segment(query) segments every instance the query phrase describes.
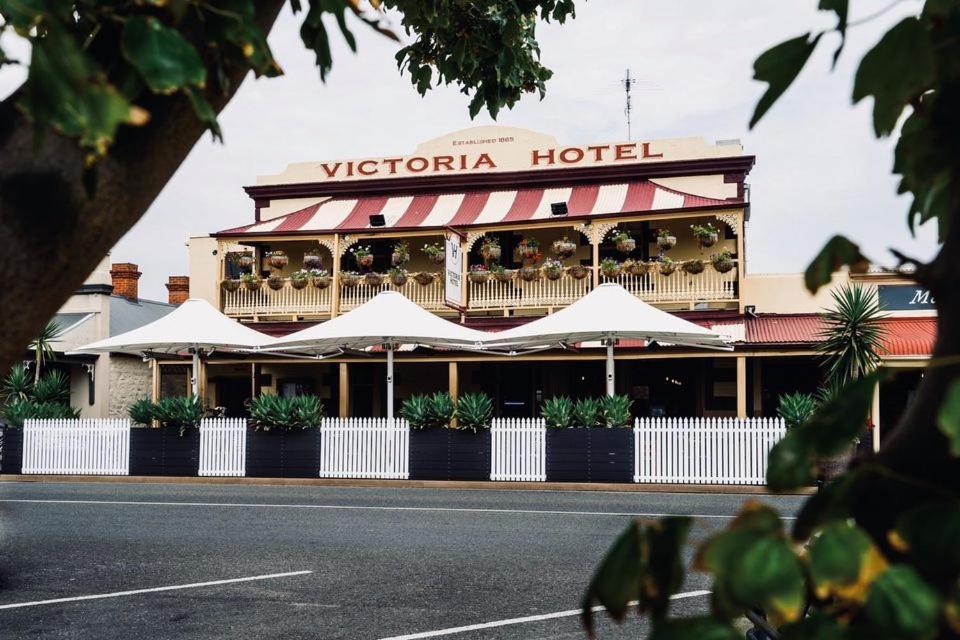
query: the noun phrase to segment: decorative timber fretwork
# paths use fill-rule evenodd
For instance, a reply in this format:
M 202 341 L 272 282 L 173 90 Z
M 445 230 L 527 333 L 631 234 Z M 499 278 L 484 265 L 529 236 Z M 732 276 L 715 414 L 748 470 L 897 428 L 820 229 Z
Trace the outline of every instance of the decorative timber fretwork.
M 717 220 L 726 224 L 731 230 L 734 235 L 738 234 L 738 230 L 740 219 L 740 214 L 730 211 L 716 213 L 715 217 Z
M 335 249 L 336 245 L 335 241 L 333 237 L 324 237 L 317 240 L 318 244 L 324 247 L 330 252 L 331 256 L 335 254 Z
M 487 234 L 484 232 L 476 231 L 472 231 L 467 233 L 464 247 L 463 251 L 466 253 L 470 252 L 477 241 L 484 237 Z
M 580 223 L 573 226 L 573 229 L 584 235 L 592 244 L 600 244 L 606 234 L 617 226 L 617 223 L 612 221 L 598 222 L 595 221 L 591 223 Z
M 340 255 L 344 256 L 350 248 L 359 241 L 358 237 L 347 235 L 343 235 L 340 240 Z

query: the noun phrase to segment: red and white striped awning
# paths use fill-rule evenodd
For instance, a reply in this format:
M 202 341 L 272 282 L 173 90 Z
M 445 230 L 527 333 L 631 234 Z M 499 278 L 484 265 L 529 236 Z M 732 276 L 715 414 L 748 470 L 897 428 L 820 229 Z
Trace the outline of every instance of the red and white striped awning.
M 369 217 L 374 214 L 383 214 L 387 229 L 457 227 L 526 221 L 551 218 L 551 203 L 564 202 L 568 203 L 568 216 L 591 216 L 736 204 L 740 201 L 714 199 L 686 193 L 661 186 L 646 179 L 630 183 L 500 191 L 476 191 L 458 193 L 362 197 L 358 198 L 338 197 L 322 201 L 285 215 L 266 221 L 220 231 L 217 235 L 240 235 L 297 232 L 325 232 L 370 229 Z

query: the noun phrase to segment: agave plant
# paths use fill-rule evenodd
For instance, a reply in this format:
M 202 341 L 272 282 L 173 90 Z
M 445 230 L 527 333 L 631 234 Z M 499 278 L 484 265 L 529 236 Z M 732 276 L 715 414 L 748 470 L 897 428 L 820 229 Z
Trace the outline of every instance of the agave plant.
M 34 401 L 32 404 L 33 415 L 30 417 L 40 419 L 75 419 L 79 417 L 80 413 L 80 409 L 75 409 L 67 404 L 60 402 L 38 402 Z
M 574 403 L 568 396 L 559 396 L 546 399 L 541 406 L 541 414 L 545 421 L 546 426 L 552 428 L 566 428 L 570 427 L 573 421 L 574 413 Z
M 22 427 L 25 420 L 35 417 L 35 414 L 33 402 L 28 399 L 20 398 L 12 401 L 5 405 L 3 409 L 3 419 L 8 425 L 16 427 Z
M 32 396 L 33 400 L 39 403 L 55 403 L 68 404 L 70 396 L 69 380 L 63 372 L 58 370 L 54 370 L 45 374 L 33 385 L 32 392 Z
M 437 392 L 429 396 L 427 413 L 429 426 L 440 427 L 448 427 L 457 414 L 456 410 L 456 406 L 450 394 L 446 392 Z
M 278 429 L 289 428 L 294 421 L 294 407 L 290 399 L 273 394 L 265 394 L 250 399 L 246 404 L 251 425 L 257 430 L 268 431 L 272 429 Z
M 817 397 L 813 394 L 797 392 L 780 395 L 778 402 L 777 413 L 782 417 L 787 428 L 792 428 L 800 426 L 811 418 L 820 404 Z
M 4 379 L 2 386 L 2 396 L 5 403 L 29 399 L 32 395 L 33 381 L 27 368 L 22 365 L 15 365 Z
M 130 418 L 134 423 L 144 425 L 150 425 L 154 418 L 154 403 L 148 398 L 141 398 L 132 403 L 128 410 L 128 414 Z
M 318 396 L 306 394 L 294 397 L 291 403 L 292 406 L 291 411 L 293 421 L 289 428 L 293 428 L 306 429 L 318 427 L 324 415 L 324 406 L 322 401 Z
M 631 412 L 632 400 L 628 397 L 624 395 L 615 395 L 611 396 L 604 396 L 600 401 L 602 421 L 604 425 L 608 428 L 629 426 L 631 421 Z
M 402 418 L 406 420 L 412 429 L 422 429 L 428 426 L 430 418 L 429 407 L 430 403 L 428 397 L 424 395 L 415 395 L 403 401 L 399 412 Z
M 186 397 L 185 396 L 161 398 L 154 406 L 154 418 L 159 421 L 162 426 L 171 426 L 178 427 L 181 437 L 188 428 L 197 427 L 204 416 L 204 410 L 199 398 L 195 396 Z
M 29 348 L 34 351 L 35 366 L 34 367 L 34 383 L 36 384 L 39 380 L 42 367 L 45 360 L 53 359 L 55 352 L 53 344 L 59 341 L 62 331 L 61 326 L 55 321 L 51 320 L 42 328 L 40 332 L 29 345 Z
M 584 427 L 588 428 L 600 425 L 601 412 L 601 408 L 599 400 L 592 398 L 583 398 L 576 401 L 573 408 L 573 425 L 579 427 Z
M 458 400 L 456 410 L 460 429 L 475 431 L 490 428 L 493 414 L 493 403 L 490 397 L 484 393 L 465 393 Z
M 832 292 L 833 307 L 823 314 L 824 327 L 820 335 L 821 342 L 818 347 L 826 372 L 826 379 L 841 386 L 870 372 L 878 366 L 881 360 L 879 353 L 882 349 L 883 328 L 880 322 L 885 316 L 880 308 L 875 291 L 857 283 L 839 288 Z

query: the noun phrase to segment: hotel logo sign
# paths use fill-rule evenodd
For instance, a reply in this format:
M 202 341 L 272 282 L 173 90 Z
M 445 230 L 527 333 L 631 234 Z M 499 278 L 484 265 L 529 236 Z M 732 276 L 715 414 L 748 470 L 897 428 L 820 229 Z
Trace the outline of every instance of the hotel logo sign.
M 462 252 L 460 236 L 456 234 L 447 232 L 445 236 L 445 248 L 444 281 L 445 301 L 447 305 L 458 309 L 462 307 L 463 281 L 461 273 L 462 265 Z
M 878 285 L 878 302 L 884 310 L 896 311 L 917 310 L 935 310 L 935 299 L 929 290 L 918 285 Z

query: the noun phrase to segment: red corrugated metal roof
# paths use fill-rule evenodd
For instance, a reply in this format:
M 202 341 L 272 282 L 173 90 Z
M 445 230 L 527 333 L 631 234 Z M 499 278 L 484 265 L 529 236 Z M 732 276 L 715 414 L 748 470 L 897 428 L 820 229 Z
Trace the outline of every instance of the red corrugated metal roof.
M 822 319 L 816 314 L 802 314 L 798 315 L 768 315 L 746 318 L 746 344 L 813 344 L 819 342 L 819 335 L 822 329 Z M 884 356 L 927 356 L 931 354 L 936 335 L 936 317 L 890 317 L 882 319 Z
M 936 317 L 912 317 L 910 318 L 889 318 L 884 320 L 886 330 L 884 344 L 886 351 L 884 355 L 897 356 L 931 356 L 936 336 Z
M 751 344 L 802 343 L 817 342 L 822 320 L 818 314 L 801 314 L 797 315 L 763 315 L 755 317 L 749 316 L 745 318 L 746 343 Z

